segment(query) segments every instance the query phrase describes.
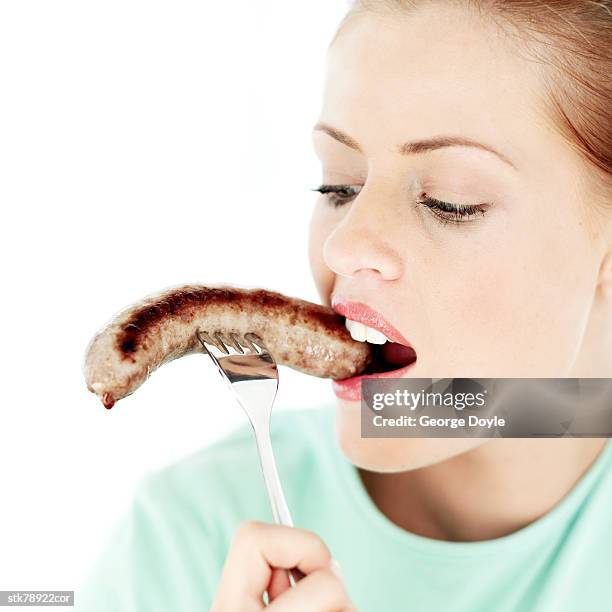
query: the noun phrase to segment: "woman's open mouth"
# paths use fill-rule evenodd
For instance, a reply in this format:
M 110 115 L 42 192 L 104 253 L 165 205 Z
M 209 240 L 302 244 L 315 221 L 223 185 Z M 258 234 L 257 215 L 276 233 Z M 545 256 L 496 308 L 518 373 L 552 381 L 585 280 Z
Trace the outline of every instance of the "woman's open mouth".
M 361 401 L 361 381 L 365 378 L 400 378 L 416 364 L 417 356 L 416 351 L 408 341 L 376 311 L 362 303 L 346 301 L 336 297 L 332 301 L 332 306 L 334 310 L 345 317 L 345 324 L 354 340 L 366 342 L 372 346 L 373 359 L 364 372 L 356 376 L 344 379 L 333 381 L 333 390 L 338 398 L 353 401 Z

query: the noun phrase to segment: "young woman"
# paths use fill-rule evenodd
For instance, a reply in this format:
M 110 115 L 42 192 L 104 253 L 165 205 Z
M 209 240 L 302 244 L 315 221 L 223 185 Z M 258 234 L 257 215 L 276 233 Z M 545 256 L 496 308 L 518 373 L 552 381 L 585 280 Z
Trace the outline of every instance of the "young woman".
M 610 377 L 612 367 L 612 2 L 579 0 L 362 1 L 352 5 L 329 49 L 324 104 L 312 137 L 324 177 L 310 226 L 310 262 L 321 300 L 358 321 L 386 320 L 415 348 L 417 360 L 396 375 L 410 377 Z M 246 426 L 221 441 L 147 479 L 139 489 L 131 509 L 77 600 L 84 610 L 211 610 L 222 612 L 276 611 L 483 611 L 594 612 L 612 609 L 612 452 L 606 438 L 529 439 L 361 438 L 359 388 L 353 381 L 334 382 L 335 406 L 275 414 L 272 434 L 280 472 L 296 528 L 272 525 L 250 429 Z M 306 575 L 291 589 L 284 569 L 296 566 Z M 406 355 L 388 351 L 387 358 L 399 368 L 406 365 Z

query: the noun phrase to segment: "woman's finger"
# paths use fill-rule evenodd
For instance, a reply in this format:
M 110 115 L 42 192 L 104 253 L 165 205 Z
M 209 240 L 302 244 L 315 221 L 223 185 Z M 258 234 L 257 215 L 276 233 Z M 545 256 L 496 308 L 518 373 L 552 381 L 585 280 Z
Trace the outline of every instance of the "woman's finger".
M 349 597 L 343 581 L 329 566 L 327 568 L 314 570 L 296 584 L 293 589 L 288 589 L 280 595 L 265 609 L 269 612 L 302 612 L 306 601 L 311 612 L 358 612 Z
M 286 569 L 272 568 L 272 576 L 269 584 L 267 588 L 268 594 L 268 601 L 271 602 L 291 586 L 289 580 Z

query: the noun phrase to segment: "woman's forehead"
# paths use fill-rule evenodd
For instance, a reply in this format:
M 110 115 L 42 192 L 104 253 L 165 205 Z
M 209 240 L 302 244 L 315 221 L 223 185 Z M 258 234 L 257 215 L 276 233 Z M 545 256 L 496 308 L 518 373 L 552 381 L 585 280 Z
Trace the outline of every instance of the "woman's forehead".
M 538 90 L 538 74 L 529 62 L 517 55 L 506 36 L 497 32 L 496 27 L 470 19 L 453 23 L 439 22 L 434 18 L 424 18 L 421 14 L 400 19 L 365 13 L 345 29 L 328 52 L 325 88 L 325 99 L 343 104 L 353 101 L 375 107 L 384 107 L 387 115 L 390 108 L 419 106 L 437 113 L 441 111 L 461 112 L 463 108 L 477 107 L 485 113 L 488 108 L 515 109 L 517 101 L 527 106 Z
M 506 133 L 531 123 L 539 109 L 539 82 L 537 73 L 526 60 L 512 52 L 512 46 L 493 25 L 471 18 L 441 19 L 424 11 L 402 18 L 369 14 L 361 15 L 347 26 L 328 51 L 323 114 L 331 121 L 331 117 L 367 117 L 367 123 L 379 131 L 386 125 L 395 131 L 400 124 L 417 131 L 410 135 L 416 138 L 430 137 L 433 129 L 447 133 L 460 124 L 464 130 L 473 130 L 471 137 L 501 138 Z

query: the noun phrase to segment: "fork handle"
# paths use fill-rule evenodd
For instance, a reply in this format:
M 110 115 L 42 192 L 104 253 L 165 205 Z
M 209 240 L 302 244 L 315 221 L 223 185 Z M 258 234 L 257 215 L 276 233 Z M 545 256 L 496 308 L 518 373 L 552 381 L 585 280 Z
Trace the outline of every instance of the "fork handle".
M 282 488 L 276 466 L 271 439 L 268 427 L 254 427 L 256 442 L 266 488 L 268 495 L 274 521 L 277 524 L 289 526 L 293 526 L 293 522 L 291 516 Z M 293 588 L 296 582 L 306 575 L 296 567 L 287 570 L 289 581 Z

